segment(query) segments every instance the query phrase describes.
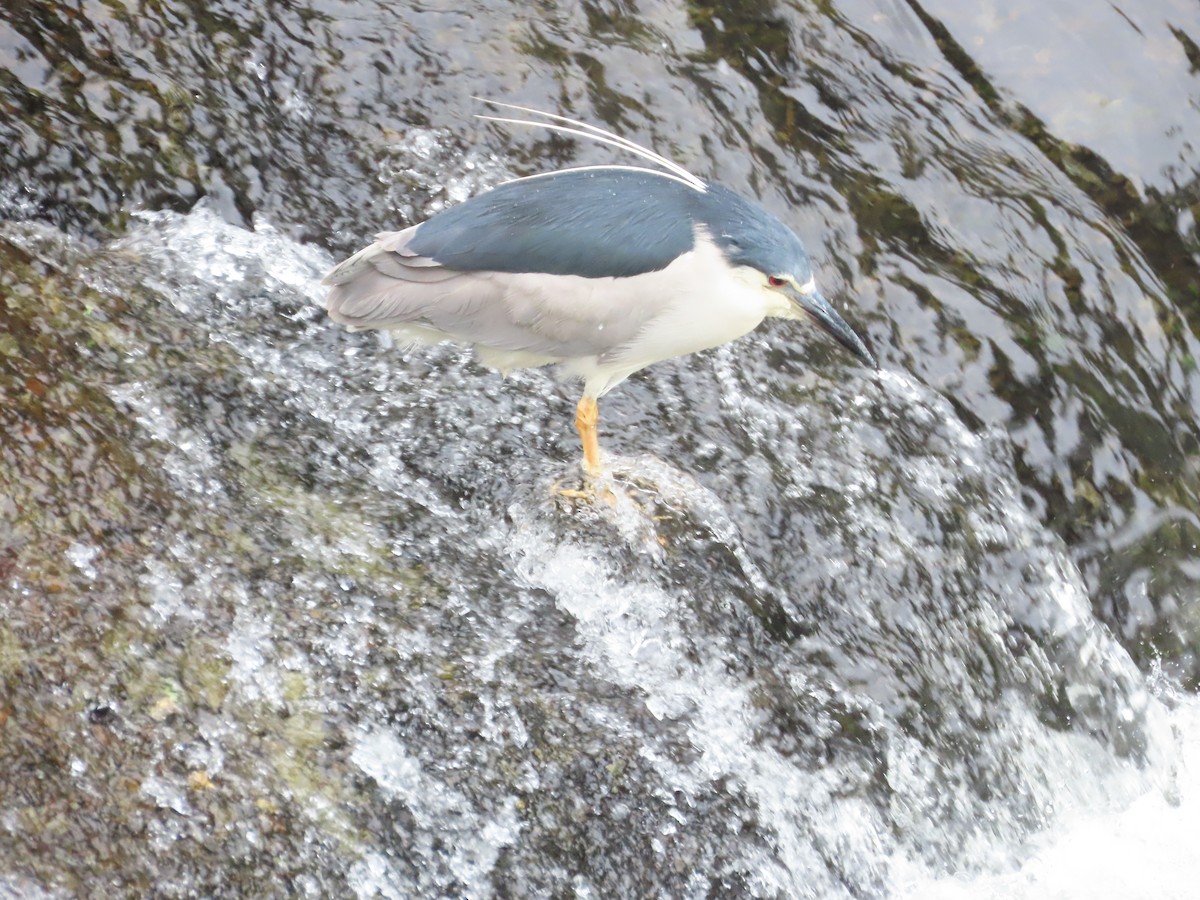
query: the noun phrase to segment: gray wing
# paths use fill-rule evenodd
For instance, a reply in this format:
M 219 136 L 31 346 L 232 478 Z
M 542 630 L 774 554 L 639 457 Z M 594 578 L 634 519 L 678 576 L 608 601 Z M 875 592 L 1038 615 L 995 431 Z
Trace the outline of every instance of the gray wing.
M 336 267 L 325 279 L 332 287 L 326 304 L 332 318 L 354 328 L 416 327 L 440 336 L 492 348 L 563 358 L 620 354 L 652 317 L 656 307 L 630 283 L 634 276 L 658 273 L 694 246 L 693 224 L 701 192 L 677 180 L 649 170 L 602 167 L 549 174 L 507 183 L 445 211 L 404 231 L 378 234 L 376 242 Z
M 546 275 L 537 273 L 479 272 L 455 270 L 413 251 L 413 240 L 423 226 L 414 226 L 403 231 L 380 233 L 374 243 L 335 267 L 323 281 L 331 287 L 325 305 L 332 319 L 355 329 L 382 329 L 413 326 L 434 339 L 445 338 L 499 350 L 536 354 L 559 359 L 604 355 L 632 341 L 650 317 L 645 305 L 624 283 L 628 279 Z

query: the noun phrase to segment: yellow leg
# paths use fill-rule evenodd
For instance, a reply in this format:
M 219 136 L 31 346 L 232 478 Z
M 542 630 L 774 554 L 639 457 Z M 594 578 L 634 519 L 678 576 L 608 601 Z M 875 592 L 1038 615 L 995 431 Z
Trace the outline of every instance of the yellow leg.
M 575 424 L 581 439 L 584 457 L 584 469 L 587 476 L 594 477 L 600 474 L 600 463 L 597 426 L 599 417 L 598 403 L 596 399 L 585 395 L 580 400 L 577 406 Z

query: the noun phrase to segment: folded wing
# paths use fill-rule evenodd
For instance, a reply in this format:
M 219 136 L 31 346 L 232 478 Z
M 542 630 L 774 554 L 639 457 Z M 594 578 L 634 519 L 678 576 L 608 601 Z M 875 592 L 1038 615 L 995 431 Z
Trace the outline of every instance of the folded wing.
M 494 350 L 532 354 L 551 360 L 611 355 L 634 340 L 656 309 L 627 284 L 631 276 L 660 271 L 692 247 L 694 237 L 679 207 L 690 202 L 693 189 L 648 171 L 642 180 L 646 202 L 635 209 L 602 202 L 617 183 L 605 170 L 558 173 L 503 185 L 403 231 L 380 233 L 374 243 L 334 268 L 324 280 L 331 288 L 325 304 L 332 318 L 354 329 L 405 329 L 419 338 L 455 340 Z M 620 180 L 621 190 L 630 190 L 627 172 Z

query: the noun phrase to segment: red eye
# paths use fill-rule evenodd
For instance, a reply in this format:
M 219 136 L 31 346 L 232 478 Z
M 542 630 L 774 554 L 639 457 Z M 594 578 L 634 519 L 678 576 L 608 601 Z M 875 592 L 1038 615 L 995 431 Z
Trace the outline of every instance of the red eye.
M 773 276 L 768 276 L 768 284 L 772 287 L 778 288 L 783 286 L 786 282 L 784 278 Z

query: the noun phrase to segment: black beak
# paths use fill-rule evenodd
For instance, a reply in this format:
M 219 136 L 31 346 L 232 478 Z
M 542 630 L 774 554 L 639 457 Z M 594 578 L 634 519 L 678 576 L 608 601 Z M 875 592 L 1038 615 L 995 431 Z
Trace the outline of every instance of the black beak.
M 873 369 L 879 368 L 876 358 L 859 336 L 832 307 L 820 293 L 815 291 L 804 293 L 789 287 L 786 292 L 793 303 L 834 339 Z

